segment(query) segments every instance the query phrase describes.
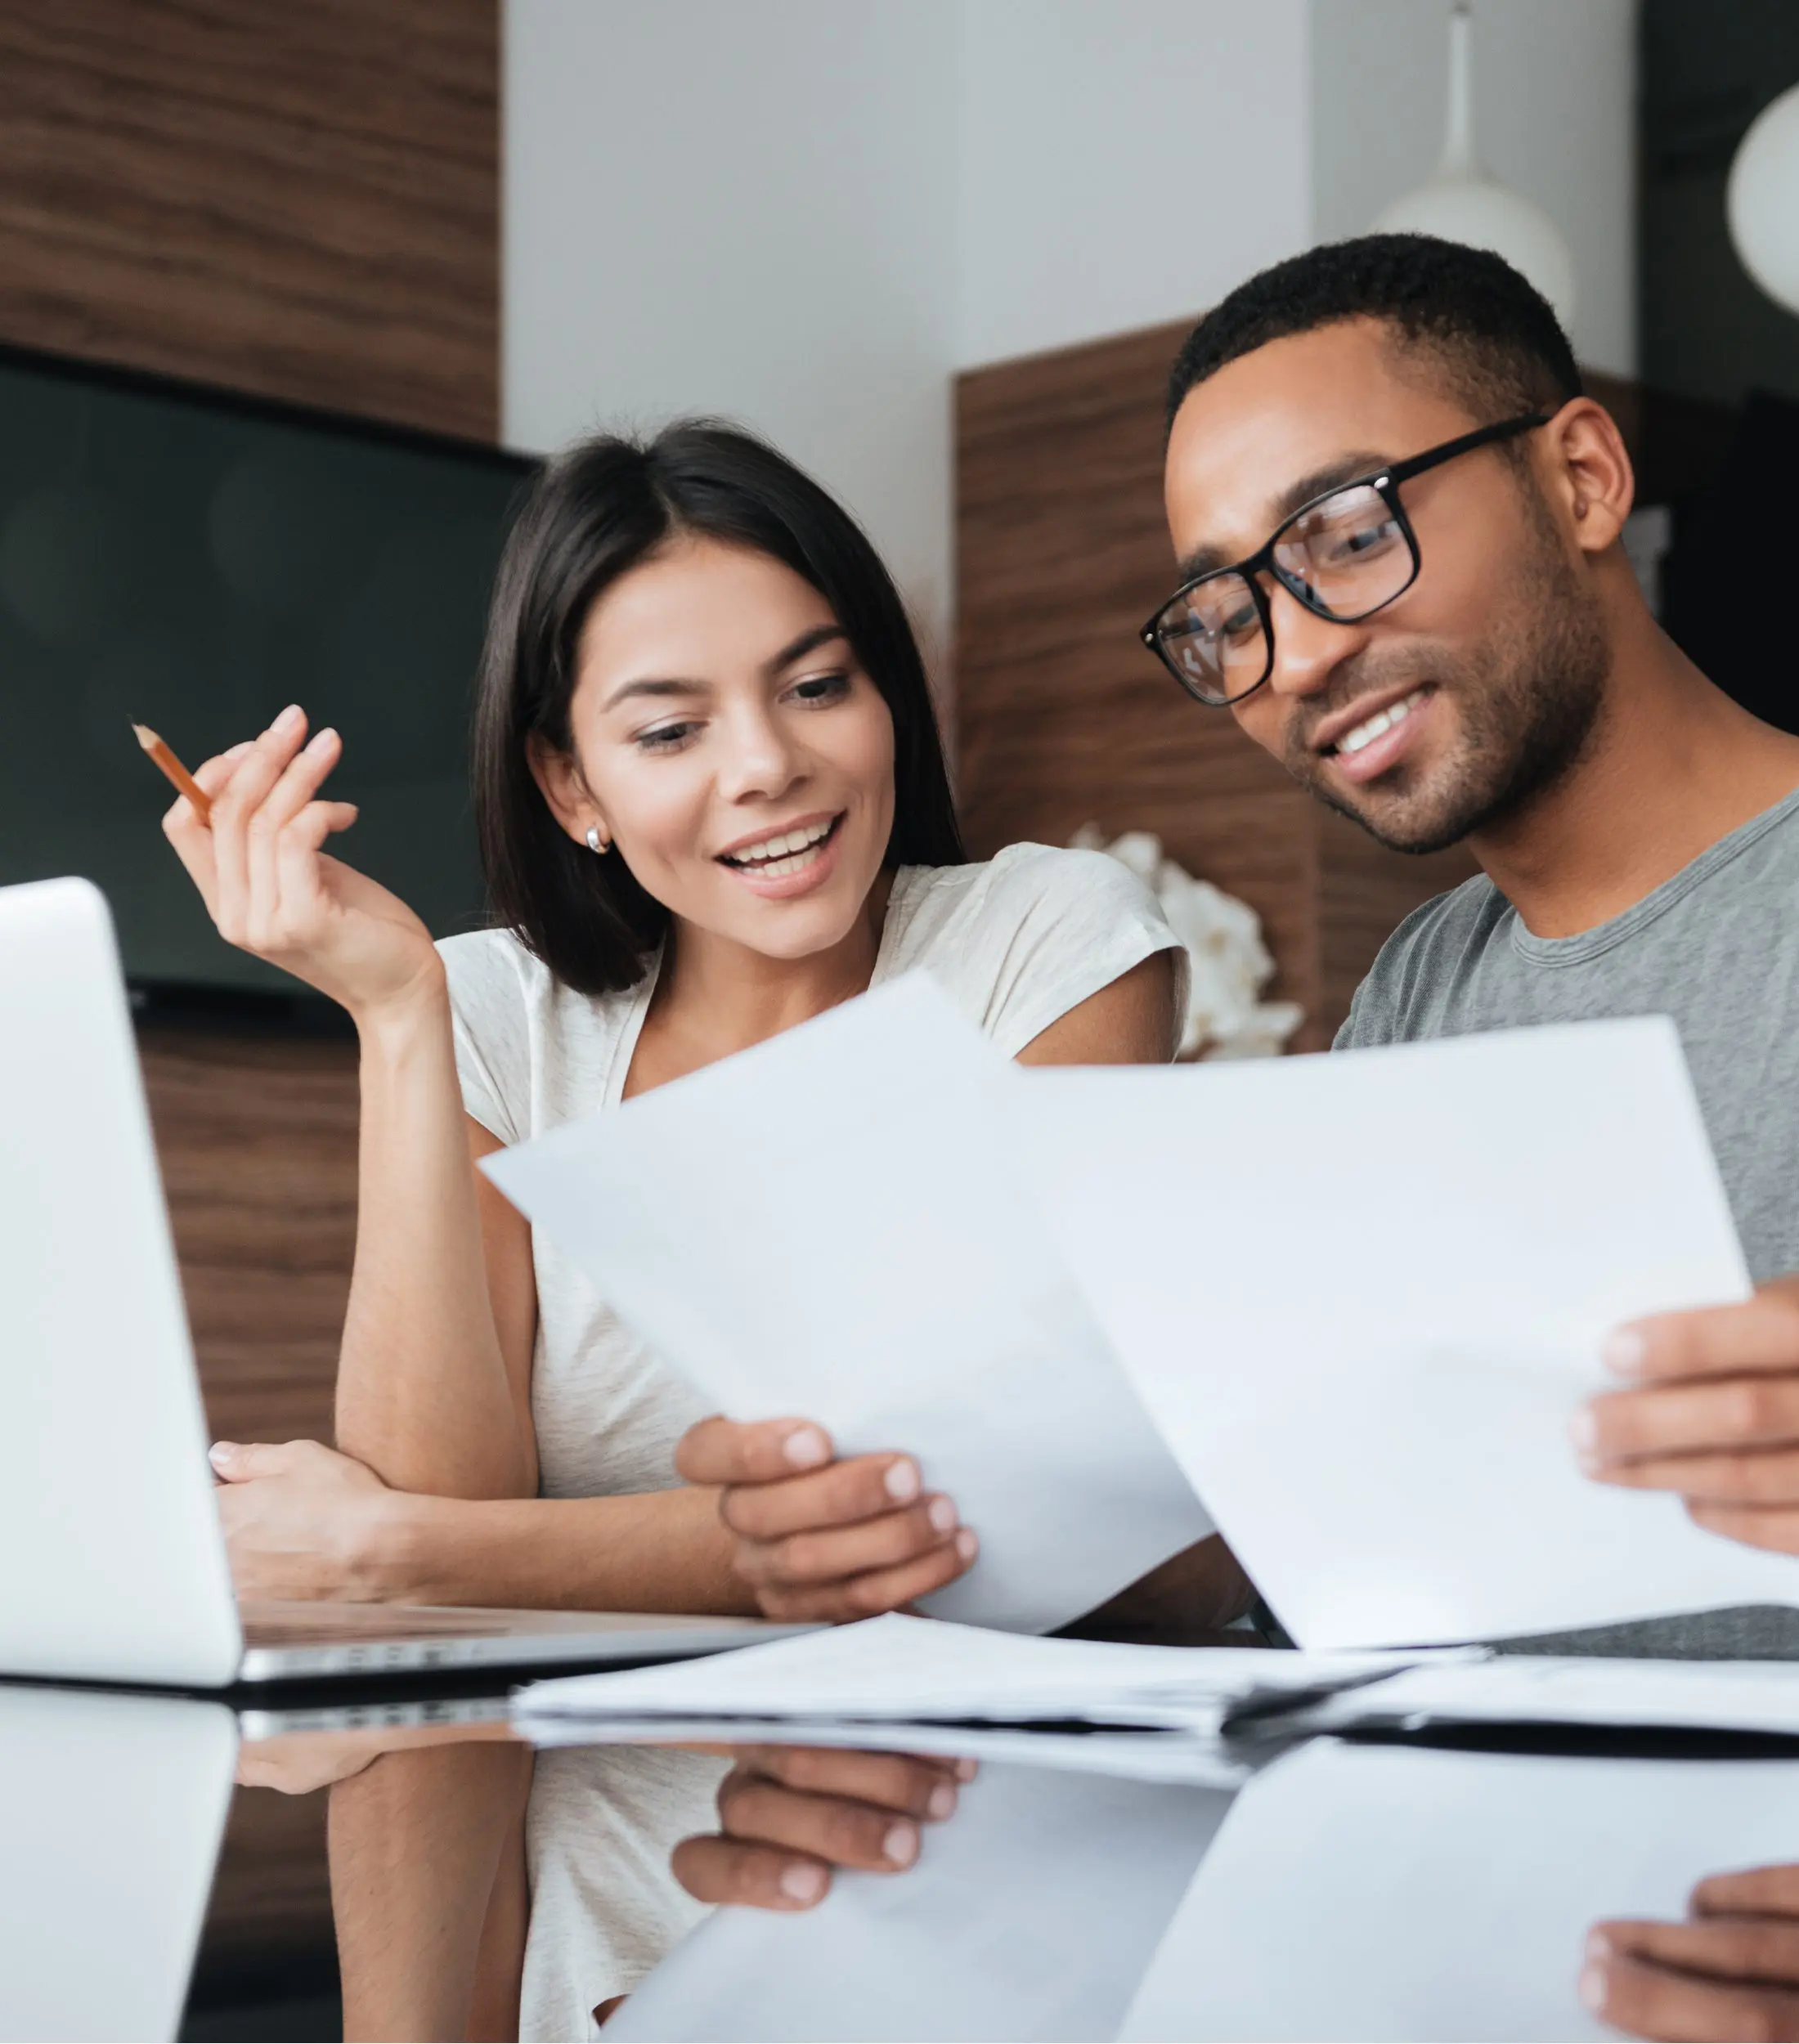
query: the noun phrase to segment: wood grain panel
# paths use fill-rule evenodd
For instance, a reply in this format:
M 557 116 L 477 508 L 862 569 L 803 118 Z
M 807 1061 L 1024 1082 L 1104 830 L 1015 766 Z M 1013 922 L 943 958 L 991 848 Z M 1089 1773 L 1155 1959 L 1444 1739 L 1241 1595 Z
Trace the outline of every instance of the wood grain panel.
M 202 1966 L 248 1952 L 263 1954 L 285 1948 L 330 1948 L 334 1939 L 327 1852 L 328 1791 L 289 1795 L 270 1787 L 238 1787 L 233 1795 L 204 1934 Z
M 1163 388 L 1188 321 L 969 372 L 958 383 L 958 759 L 962 807 L 971 850 L 981 856 L 1021 837 L 1060 844 L 1089 820 L 1109 832 L 1149 828 L 1184 867 L 1246 900 L 1260 915 L 1278 970 L 1273 993 L 1300 1002 L 1308 1017 L 1297 1047 L 1327 1046 L 1381 940 L 1410 909 L 1473 870 L 1465 854 L 1418 861 L 1387 851 L 1315 805 L 1231 719 L 1187 699 L 1136 639 L 1137 629 L 1173 581 L 1161 495 Z
M 332 1396 L 354 1248 L 358 1096 L 355 1044 L 345 1041 L 245 1038 L 164 1029 L 143 1031 L 140 1048 L 210 1428 L 215 1437 L 245 1441 L 332 1437 Z
M 499 329 L 499 0 L 0 0 L 0 338 L 488 441 L 497 436 Z

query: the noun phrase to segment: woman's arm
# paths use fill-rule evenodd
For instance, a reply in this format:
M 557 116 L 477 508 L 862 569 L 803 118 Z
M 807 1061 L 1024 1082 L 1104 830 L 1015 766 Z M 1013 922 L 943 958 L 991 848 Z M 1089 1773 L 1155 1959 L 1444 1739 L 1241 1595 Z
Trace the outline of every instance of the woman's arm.
M 388 1755 L 331 1788 L 328 1831 L 331 1891 L 341 1969 L 346 2039 L 433 2039 L 517 2037 L 526 1916 L 523 1905 L 523 1816 L 532 1777 L 532 1754 L 523 1746 L 473 1742 Z
M 355 1020 L 362 1048 L 359 1231 L 339 1396 L 339 1436 L 347 1448 L 392 1484 L 473 1496 L 527 1494 L 536 1488 L 536 1459 L 524 1377 L 503 1356 L 496 1302 L 514 1357 L 529 1369 L 519 1271 L 529 1280 L 528 1248 L 496 1237 L 500 1289 L 490 1301 L 480 1207 L 456 1075 L 445 970 L 424 924 L 398 897 L 324 851 L 330 837 L 354 824 L 354 807 L 321 798 L 342 744 L 329 728 L 307 740 L 305 714 L 291 706 L 258 738 L 205 763 L 195 778 L 211 801 L 209 820 L 183 797 L 164 816 L 164 828 L 227 941 L 294 974 L 339 1003 Z
M 501 1145 L 464 1114 L 455 1062 L 449 996 L 441 967 L 412 999 L 358 1018 L 362 1047 L 357 1243 L 337 1387 L 336 1433 L 339 1446 L 397 1490 L 466 1498 L 531 1497 L 537 1488 L 536 1449 L 530 1405 L 530 1373 L 536 1308 L 528 1225 L 475 1170 L 475 1159 Z

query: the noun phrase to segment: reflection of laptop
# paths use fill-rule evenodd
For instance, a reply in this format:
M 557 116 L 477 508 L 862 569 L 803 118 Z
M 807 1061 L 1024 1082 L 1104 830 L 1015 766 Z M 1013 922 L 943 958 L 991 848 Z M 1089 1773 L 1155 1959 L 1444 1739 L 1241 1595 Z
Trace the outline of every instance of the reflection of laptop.
M 299 1603 L 237 1609 L 214 1502 L 203 1411 L 117 953 L 103 897 L 87 881 L 65 879 L 0 890 L 0 1674 L 200 1687 L 463 1667 L 593 1665 L 710 1652 L 795 1629 L 747 1619 Z

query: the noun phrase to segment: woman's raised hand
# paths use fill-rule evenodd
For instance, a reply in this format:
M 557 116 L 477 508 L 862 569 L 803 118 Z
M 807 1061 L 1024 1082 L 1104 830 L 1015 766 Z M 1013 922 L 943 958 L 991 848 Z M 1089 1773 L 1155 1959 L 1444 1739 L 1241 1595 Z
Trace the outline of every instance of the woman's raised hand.
M 975 1559 L 978 1542 L 947 1495 L 926 1493 L 917 1463 L 905 1455 L 876 1454 L 837 1460 L 822 1428 L 797 1419 L 743 1424 L 714 1416 L 693 1426 L 676 1446 L 676 1470 L 690 1484 L 720 1486 L 720 1515 L 734 1538 L 734 1567 L 769 1618 L 793 1621 L 855 1620 L 904 1607 L 962 1575 Z
M 319 790 L 342 755 L 341 739 L 328 728 L 306 742 L 307 719 L 298 706 L 291 706 L 258 737 L 205 762 L 194 777 L 213 802 L 209 828 L 184 796 L 164 817 L 164 829 L 197 886 L 219 931 L 231 943 L 306 980 L 359 1017 L 435 986 L 440 969 L 429 932 L 416 915 L 392 893 L 322 850 L 327 837 L 351 826 L 358 814 L 353 804 L 319 799 Z

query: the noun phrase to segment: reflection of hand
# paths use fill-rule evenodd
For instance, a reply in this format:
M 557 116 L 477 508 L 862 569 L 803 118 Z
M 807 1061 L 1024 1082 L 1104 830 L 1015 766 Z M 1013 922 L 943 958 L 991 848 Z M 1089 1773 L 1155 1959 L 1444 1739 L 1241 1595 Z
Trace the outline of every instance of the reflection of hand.
M 500 1719 L 491 1724 L 380 1727 L 354 1730 L 287 1732 L 243 1744 L 240 1750 L 236 1779 L 240 1786 L 269 1787 L 285 1795 L 303 1795 L 358 1774 L 384 1755 L 445 1746 L 464 1746 L 479 1742 L 521 1743 L 508 1723 Z
M 342 754 L 337 733 L 324 729 L 302 749 L 307 719 L 293 706 L 258 738 L 204 764 L 194 778 L 213 802 L 209 828 L 184 796 L 165 814 L 163 827 L 227 941 L 291 972 L 358 1015 L 441 987 L 442 970 L 428 930 L 410 909 L 388 890 L 322 850 L 326 840 L 357 820 L 353 805 L 319 799 L 320 789 Z
M 1588 1474 L 1613 1485 L 1676 1491 L 1698 1525 L 1751 1544 L 1799 1555 L 1799 1276 L 1765 1284 L 1747 1302 L 1656 1316 L 1616 1331 L 1606 1347 L 1606 1363 L 1631 1386 L 1595 1399 L 1576 1414 L 1573 1434 Z
M 361 1772 L 387 1749 L 386 1735 L 378 1730 L 285 1734 L 240 1747 L 236 1778 L 240 1786 L 271 1788 L 287 1795 L 303 1795 Z
M 276 1445 L 216 1443 L 210 1453 L 222 1485 L 215 1492 L 239 1596 L 247 1599 L 326 1599 L 369 1601 L 404 1597 L 393 1535 L 405 1503 L 363 1464 L 311 1440 Z
M 766 1616 L 778 1620 L 837 1621 L 862 1618 L 904 1607 L 962 1576 L 976 1556 L 976 1535 L 958 1525 L 956 1508 L 947 1496 L 924 1494 L 917 1464 L 903 1454 L 868 1455 L 837 1461 L 822 1428 L 791 1419 L 747 1425 L 714 1417 L 691 1428 L 677 1447 L 676 1468 L 689 1484 L 722 1486 L 720 1515 L 735 1538 L 734 1566 Z
M 833 1867 L 893 1873 L 912 1866 L 921 1851 L 920 1822 L 942 1822 L 955 1810 L 958 1784 L 973 1777 L 974 1763 L 893 1754 L 777 1746 L 737 1749 L 737 1764 L 719 1791 L 720 1835 L 689 1838 L 675 1849 L 672 1864 L 680 1885 L 702 1903 L 795 1911 L 814 1906 L 828 1891 Z
M 1590 1936 L 1581 1994 L 1588 2006 L 1613 2027 L 1644 2038 L 1799 2040 L 1799 1864 L 1714 1876 L 1694 1888 L 1685 1923 L 1623 1921 L 1597 1924 Z

